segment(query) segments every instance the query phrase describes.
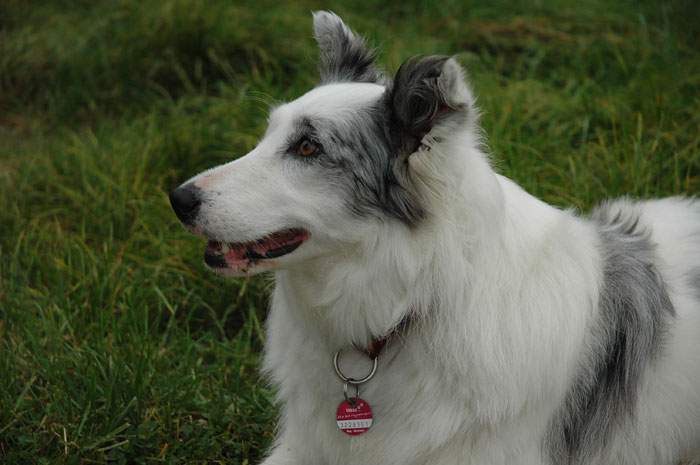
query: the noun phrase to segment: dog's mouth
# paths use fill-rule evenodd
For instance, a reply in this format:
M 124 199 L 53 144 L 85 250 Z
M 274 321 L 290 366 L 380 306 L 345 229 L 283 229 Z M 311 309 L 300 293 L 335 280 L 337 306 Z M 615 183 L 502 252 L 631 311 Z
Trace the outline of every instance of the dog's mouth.
M 205 262 L 208 266 L 216 271 L 238 273 L 246 273 L 252 268 L 262 264 L 273 265 L 275 259 L 290 254 L 309 238 L 309 233 L 305 230 L 298 228 L 294 228 L 273 233 L 254 241 L 235 243 L 212 240 L 208 242 L 204 256 Z

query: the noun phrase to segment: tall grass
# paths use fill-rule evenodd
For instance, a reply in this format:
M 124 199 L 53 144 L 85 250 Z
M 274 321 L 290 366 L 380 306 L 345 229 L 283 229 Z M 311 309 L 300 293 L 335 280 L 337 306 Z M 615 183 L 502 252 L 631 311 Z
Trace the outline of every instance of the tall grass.
M 483 124 L 496 168 L 552 204 L 584 210 L 605 197 L 627 194 L 640 197 L 697 193 L 700 186 L 700 12 L 692 2 L 602 2 L 552 1 L 442 2 L 439 8 L 427 1 L 302 2 L 157 0 L 5 2 L 0 5 L 0 459 L 3 463 L 139 463 L 168 462 L 256 463 L 273 436 L 275 413 L 271 391 L 257 376 L 267 298 L 265 279 L 223 280 L 206 272 L 201 263 L 202 243 L 180 228 L 166 201 L 168 190 L 201 169 L 235 158 L 252 148 L 264 129 L 267 104 L 297 96 L 317 81 L 309 10 L 331 7 L 381 47 L 381 61 L 392 71 L 407 57 L 421 53 L 455 53 L 467 69 L 483 110 Z

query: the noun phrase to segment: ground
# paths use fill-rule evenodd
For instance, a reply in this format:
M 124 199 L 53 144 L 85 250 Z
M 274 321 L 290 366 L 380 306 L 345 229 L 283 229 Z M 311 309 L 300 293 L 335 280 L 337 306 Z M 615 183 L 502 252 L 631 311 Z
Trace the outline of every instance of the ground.
M 0 6 L 0 422 L 0 462 L 5 463 L 257 463 L 274 434 L 275 408 L 272 391 L 258 375 L 269 284 L 266 278 L 223 280 L 206 271 L 202 261 L 204 243 L 183 230 L 168 206 L 167 191 L 197 172 L 246 153 L 263 133 L 268 105 L 296 96 L 318 82 L 310 10 L 332 8 L 380 48 L 380 62 L 393 71 L 404 59 L 417 54 L 454 54 L 467 69 L 481 108 L 485 139 L 497 169 L 549 203 L 585 211 L 603 198 L 627 194 L 638 197 L 699 193 L 700 181 L 700 10 L 692 0 L 669 2 L 546 1 L 446 2 L 408 1 L 292 2 L 197 0 L 46 1 L 4 0 Z

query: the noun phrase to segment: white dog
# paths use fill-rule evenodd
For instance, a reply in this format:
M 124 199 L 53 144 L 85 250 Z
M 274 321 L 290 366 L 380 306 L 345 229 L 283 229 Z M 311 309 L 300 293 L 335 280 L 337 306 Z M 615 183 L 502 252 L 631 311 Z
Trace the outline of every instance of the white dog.
M 372 51 L 335 14 L 314 13 L 315 36 L 320 48 L 321 84 L 303 96 L 272 111 L 268 129 L 258 146 L 246 156 L 198 175 L 170 194 L 175 212 L 192 231 L 209 238 L 205 263 L 222 274 L 239 276 L 274 270 L 275 288 L 268 324 L 265 367 L 278 389 L 282 410 L 278 439 L 264 465 L 559 464 L 670 465 L 688 458 L 700 448 L 700 201 L 678 198 L 641 202 L 623 200 L 602 205 L 587 219 L 545 204 L 494 172 L 480 146 L 477 109 L 461 68 L 453 58 L 434 56 L 408 60 L 391 79 L 375 68 Z

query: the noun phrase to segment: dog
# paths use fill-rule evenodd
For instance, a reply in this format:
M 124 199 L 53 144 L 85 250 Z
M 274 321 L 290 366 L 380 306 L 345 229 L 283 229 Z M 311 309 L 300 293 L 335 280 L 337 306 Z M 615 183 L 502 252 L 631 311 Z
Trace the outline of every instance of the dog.
M 484 465 L 670 465 L 689 458 L 700 449 L 700 201 L 679 197 L 637 202 L 626 198 L 601 204 L 587 217 L 545 204 L 493 170 L 482 144 L 474 95 L 457 60 L 447 56 L 409 58 L 391 78 L 377 67 L 373 50 L 334 13 L 314 12 L 314 30 L 320 53 L 320 84 L 298 99 L 274 108 L 262 141 L 245 156 L 195 176 L 169 194 L 176 215 L 194 233 L 209 239 L 204 256 L 208 267 L 225 276 L 247 276 L 271 270 L 275 283 L 267 326 L 264 369 L 277 389 L 281 412 L 277 439 L 263 465 L 381 464 Z

